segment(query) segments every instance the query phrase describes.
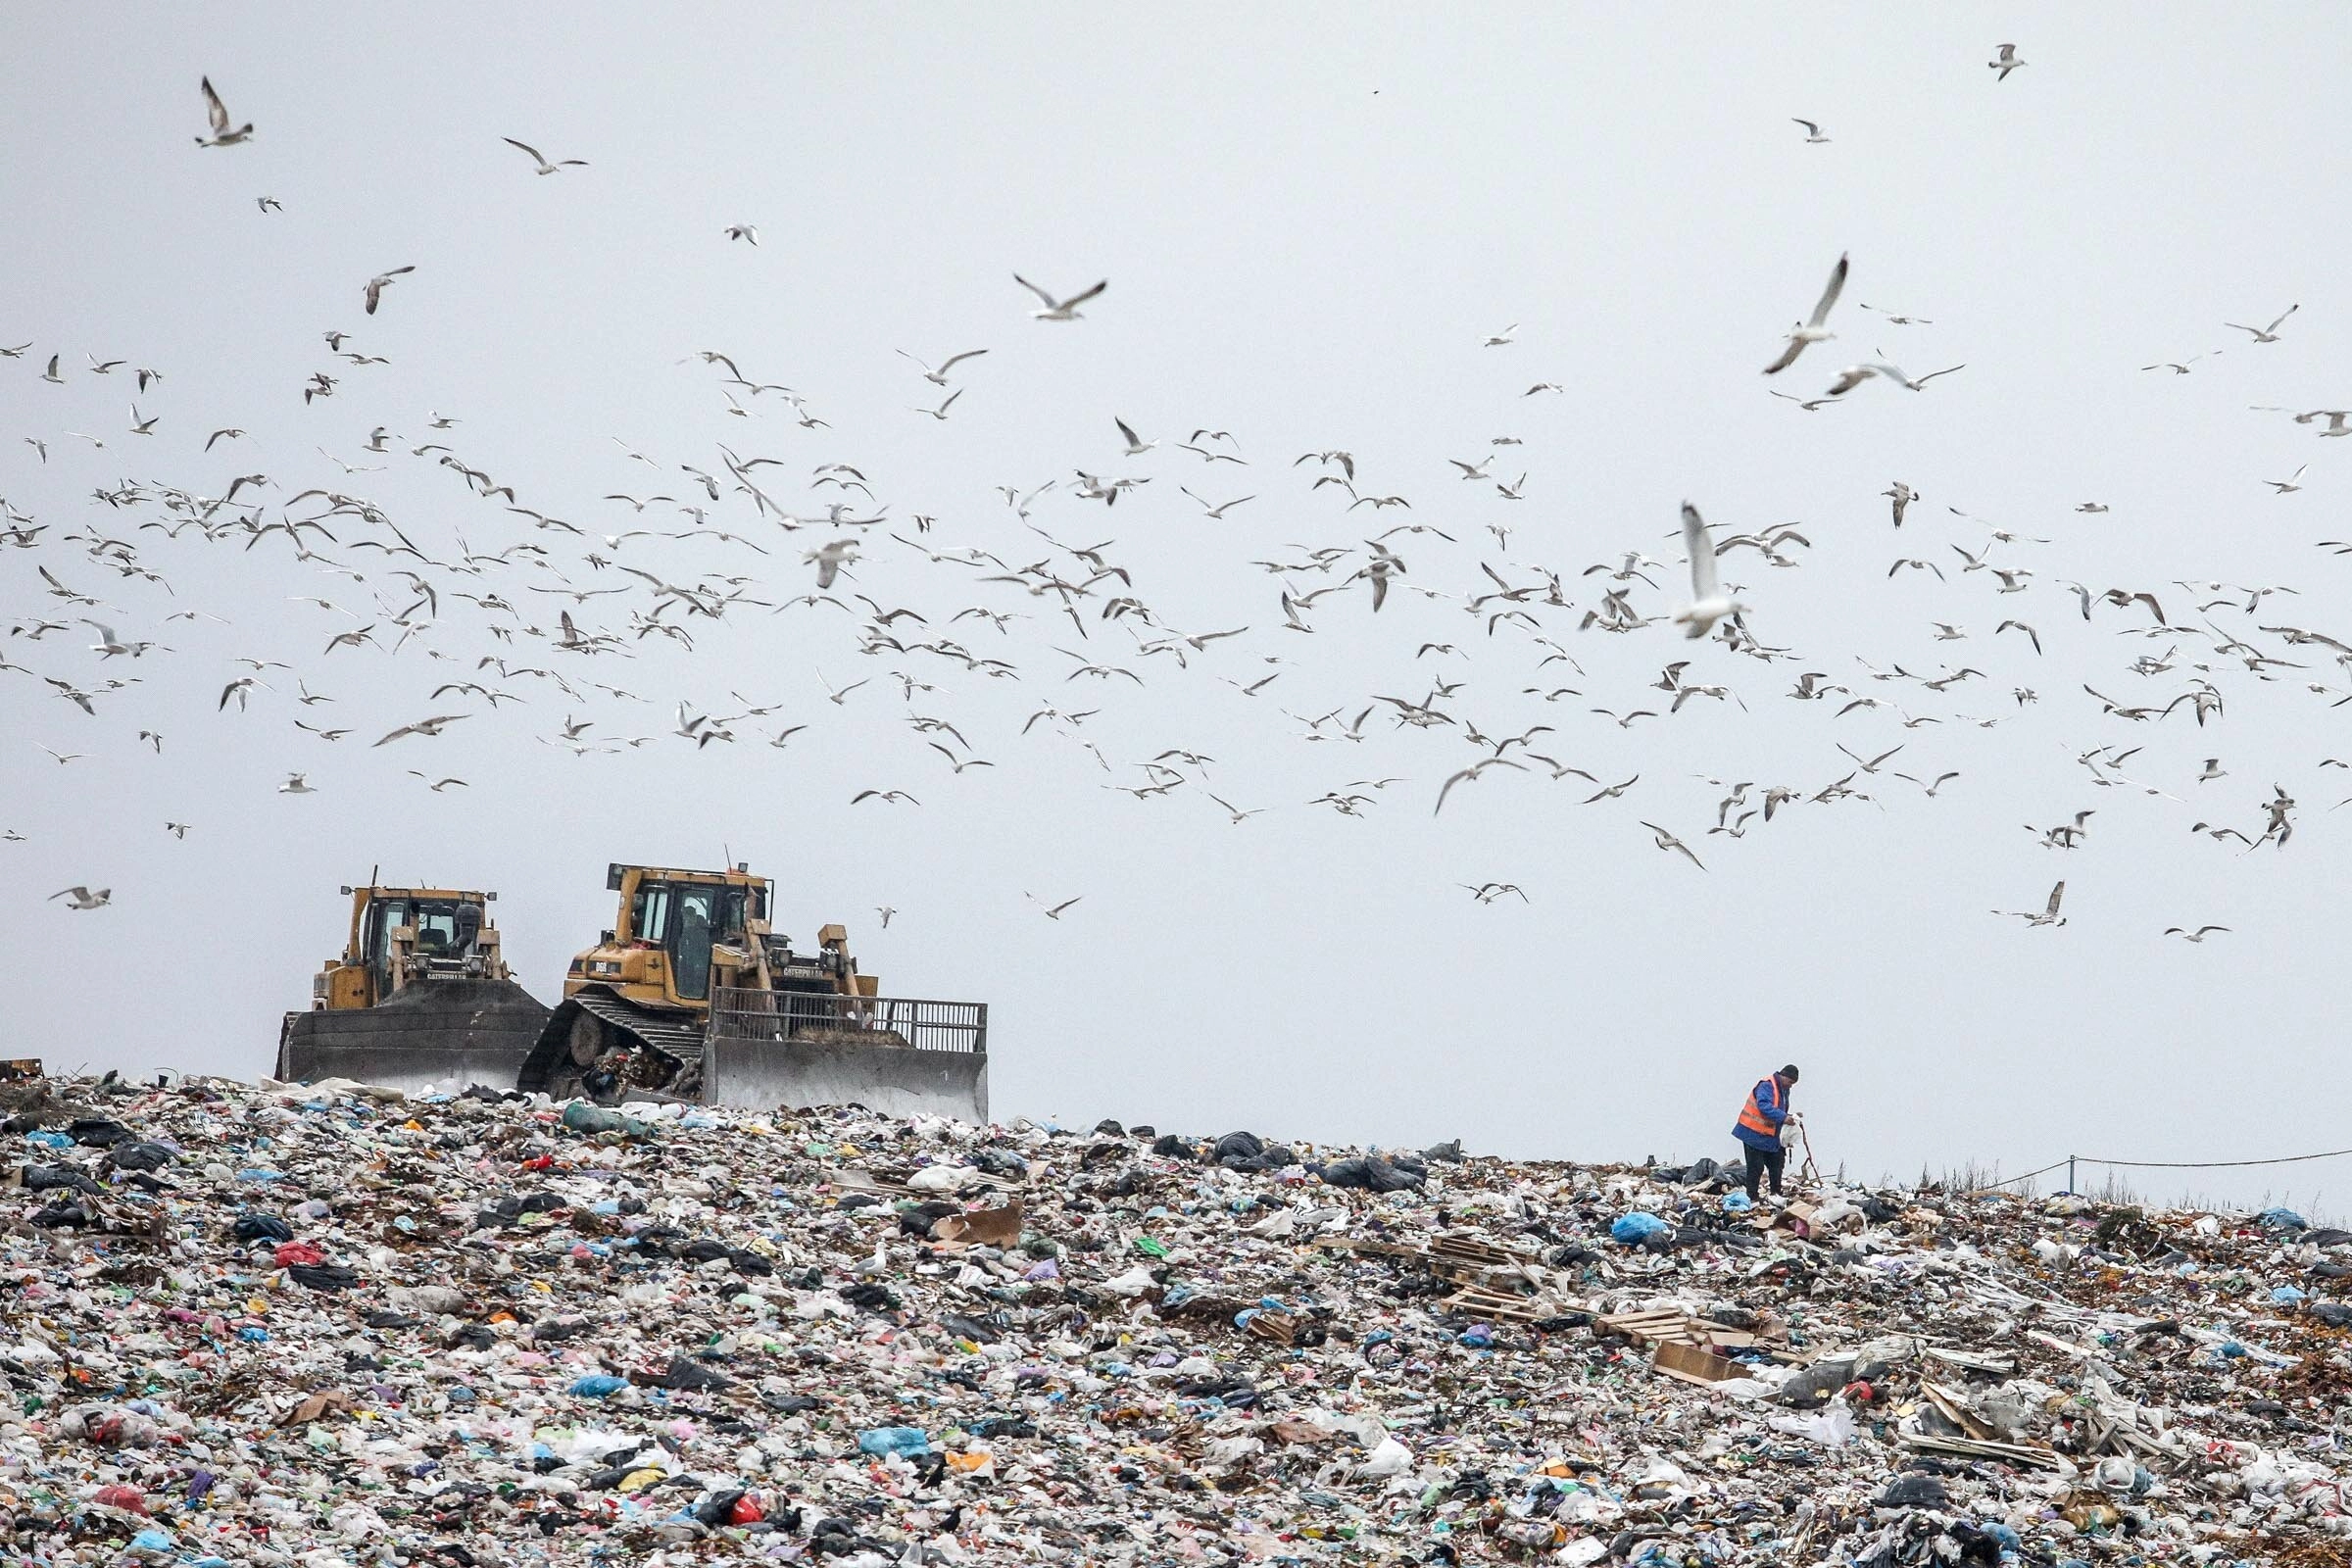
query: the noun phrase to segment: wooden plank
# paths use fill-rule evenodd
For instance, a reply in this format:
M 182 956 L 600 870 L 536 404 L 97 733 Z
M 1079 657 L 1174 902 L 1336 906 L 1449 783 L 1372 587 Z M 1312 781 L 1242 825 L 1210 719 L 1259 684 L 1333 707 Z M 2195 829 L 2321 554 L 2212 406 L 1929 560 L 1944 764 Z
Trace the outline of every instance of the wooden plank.
M 1899 1434 L 1899 1441 L 1905 1446 L 1921 1451 L 1952 1454 L 1965 1457 L 1988 1458 L 2051 1469 L 2063 1469 L 2065 1462 L 2051 1449 L 1970 1439 L 1954 1439 L 1905 1432 Z
M 1934 1406 L 1964 1431 L 1969 1439 L 1976 1441 L 1998 1441 L 1995 1432 L 1967 1408 L 1959 1391 L 1949 1389 L 1922 1379 L 1921 1386 L 1922 1394 Z

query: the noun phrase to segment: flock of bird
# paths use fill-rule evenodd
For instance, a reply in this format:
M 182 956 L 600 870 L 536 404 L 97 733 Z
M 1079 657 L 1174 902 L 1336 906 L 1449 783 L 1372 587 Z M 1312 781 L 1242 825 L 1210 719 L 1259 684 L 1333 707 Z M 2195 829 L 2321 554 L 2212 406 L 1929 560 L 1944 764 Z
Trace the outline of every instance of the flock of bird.
M 432 413 L 416 435 L 373 422 L 349 463 L 305 430 L 334 473 L 249 472 L 196 486 L 121 475 L 117 465 L 168 423 L 200 433 L 199 459 L 252 440 L 249 425 L 133 410 L 122 434 L 44 430 L 22 437 L 41 473 L 78 439 L 94 487 L 78 512 L 37 514 L 0 497 L 0 687 L 25 721 L 39 697 L 70 725 L 110 722 L 153 659 L 185 658 L 167 638 L 237 641 L 237 618 L 175 604 L 164 554 L 231 551 L 267 598 L 321 617 L 305 664 L 227 654 L 206 722 L 271 725 L 257 742 L 286 749 L 282 795 L 312 795 L 348 750 L 408 760 L 458 726 L 535 721 L 537 738 L 580 758 L 655 746 L 716 752 L 791 747 L 822 704 L 911 732 L 936 781 L 993 768 L 957 697 L 1002 682 L 1042 692 L 997 745 L 1051 746 L 1139 803 L 1196 799 L 1235 828 L 1281 809 L 1371 817 L 1411 788 L 1443 814 L 1470 783 L 1573 784 L 1597 820 L 1614 812 L 1692 876 L 1788 809 L 1915 808 L 1969 786 L 1971 771 L 1925 753 L 2044 699 L 2078 703 L 2085 725 L 2187 725 L 2221 735 L 2233 686 L 2249 681 L 2300 684 L 2322 706 L 2352 702 L 2352 641 L 2287 623 L 2282 585 L 2113 585 L 2062 579 L 2034 553 L 2054 542 L 1944 508 L 1971 539 L 1923 542 L 1921 490 L 1896 477 L 1884 492 L 1889 578 L 1933 579 L 1948 620 L 1929 620 L 1936 643 L 1968 642 L 1972 614 L 1998 621 L 1977 662 L 1918 669 L 1775 645 L 1770 586 L 1731 581 L 1730 568 L 1797 569 L 1816 548 L 1803 523 L 1721 533 L 1691 502 L 1672 524 L 1638 525 L 1600 562 L 1537 563 L 1512 545 L 1527 475 L 1509 476 L 1510 436 L 1419 481 L 1377 478 L 1377 464 L 1336 446 L 1269 460 L 1225 428 L 1150 438 L 1118 411 L 1103 412 L 1101 443 L 1060 472 L 998 486 L 997 549 L 964 542 L 935 514 L 893 514 L 879 467 L 833 455 L 809 395 L 744 371 L 733 352 L 704 348 L 688 358 L 723 404 L 709 450 L 654 458 L 613 437 L 632 482 L 576 505 L 467 460 L 460 416 Z M 1113 705 L 1150 706 L 1157 682 L 1215 680 L 1252 711 L 1272 707 L 1298 743 L 1412 766 L 1412 774 L 1353 778 L 1305 801 L 1235 805 L 1198 743 L 1114 759 L 1085 727 Z M 1777 698 L 1851 715 L 1850 739 L 1806 779 L 1716 776 L 1695 810 L 1661 779 L 1595 773 L 1594 736 L 1625 746 L 1693 710 Z M 1197 507 L 1200 523 L 1243 526 L 1276 493 L 1322 519 L 1320 543 L 1247 547 L 1251 597 L 1233 624 L 1186 630 L 1113 537 L 1091 543 L 1093 524 L 1125 526 L 1155 487 Z M 711 627 L 757 617 L 789 617 L 823 689 L 724 702 L 642 688 L 625 671 L 652 649 L 691 652 Z M 1854 398 L 1922 392 L 1965 364 L 1915 376 L 1882 355 L 1827 370 L 1852 267 L 1838 256 L 1817 300 L 1762 368 L 1770 392 L 1812 412 Z M 1294 711 L 1283 688 L 1308 685 L 1310 636 L 1341 616 L 1405 620 L 1426 689 L 1357 691 Z M 2230 776 L 2219 756 L 2169 788 L 2124 771 L 2140 748 L 2105 740 L 2077 755 L 2083 787 L 2180 807 Z M 418 716 L 363 720 L 323 688 L 346 662 L 394 658 L 417 671 Z M 1708 656 L 1673 659 L 1631 695 L 1602 688 L 1578 644 L 1676 633 Z M 123 372 L 138 398 L 162 398 L 163 370 L 29 342 L 0 350 L 52 386 Z M 2299 803 L 2276 782 L 2235 826 L 2201 817 L 2183 831 L 2246 853 L 2286 849 Z M 442 480 L 469 508 L 452 527 L 397 515 L 367 491 L 394 464 Z M 333 414 L 375 356 L 353 333 L 325 325 L 319 337 L 337 365 L 300 385 L 304 419 Z M 988 346 L 909 361 L 917 415 L 948 421 Z M 2057 675 L 2044 638 L 2054 614 L 2145 644 L 2137 656 Z M 1064 294 L 1014 274 L 1035 322 L 1084 332 L 1084 307 L 1115 308 L 1108 279 Z M 256 139 L 205 78 L 206 148 L 228 152 Z M 925 779 L 900 776 L 856 791 L 857 810 L 920 808 Z M 2082 847 L 2097 806 L 2026 830 L 2058 858 Z M 428 258 L 356 281 L 350 299 L 371 318 Z M 2320 438 L 2346 436 L 2352 411 L 2280 409 Z M 2039 908 L 2006 911 L 2034 929 L 2064 927 L 2062 877 Z M 541 177 L 591 167 L 508 136 Z M 1477 905 L 1530 897 L 1516 881 L 1460 883 Z M 74 886 L 51 896 L 75 911 L 105 907 L 113 890 Z M 2285 342 L 2292 305 L 2263 326 L 2237 325 L 2259 347 Z M 408 767 L 423 790 L 470 788 L 457 773 Z M 2162 932 L 2196 944 L 2230 928 L 2192 920 Z M 886 601 L 867 591 L 866 574 L 921 583 Z M 1987 64 L 2001 82 L 2028 63 L 2004 43 Z M 822 669 L 854 660 L 876 671 L 837 686 Z M 753 452 L 777 426 L 806 456 Z M 1027 895 L 1057 921 L 1083 897 Z M 1678 538 L 1681 563 L 1652 559 L 1639 541 Z M 2275 498 L 2300 492 L 2308 464 L 2269 485 Z M 1950 703 L 1973 690 L 1995 710 L 1971 715 Z M 759 245 L 756 226 L 732 224 L 719 241 Z M 1860 304 L 1890 326 L 1932 322 Z M 1511 350 L 1516 322 L 1474 346 Z M 141 726 L 136 743 L 163 754 L 164 733 Z M 67 769 L 88 754 L 40 748 Z M 1819 392 L 1781 390 L 1816 370 Z

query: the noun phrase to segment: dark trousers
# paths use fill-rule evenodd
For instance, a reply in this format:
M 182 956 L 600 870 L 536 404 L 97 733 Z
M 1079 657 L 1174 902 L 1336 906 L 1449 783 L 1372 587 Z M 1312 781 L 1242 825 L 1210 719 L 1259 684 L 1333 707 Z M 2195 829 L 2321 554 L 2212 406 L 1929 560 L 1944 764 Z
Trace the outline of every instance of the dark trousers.
M 1745 1191 L 1751 1201 L 1758 1197 L 1759 1179 L 1769 1173 L 1771 1192 L 1778 1197 L 1782 1192 L 1782 1181 L 1786 1158 L 1786 1149 L 1767 1152 L 1743 1145 L 1745 1156 Z

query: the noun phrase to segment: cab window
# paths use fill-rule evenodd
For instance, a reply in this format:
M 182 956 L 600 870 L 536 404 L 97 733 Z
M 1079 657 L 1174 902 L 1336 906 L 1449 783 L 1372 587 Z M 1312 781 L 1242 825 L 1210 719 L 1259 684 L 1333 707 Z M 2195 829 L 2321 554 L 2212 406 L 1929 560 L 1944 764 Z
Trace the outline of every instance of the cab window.
M 668 884 L 649 884 L 639 887 L 632 904 L 631 935 L 634 940 L 659 946 L 665 944 L 671 923 L 672 890 Z

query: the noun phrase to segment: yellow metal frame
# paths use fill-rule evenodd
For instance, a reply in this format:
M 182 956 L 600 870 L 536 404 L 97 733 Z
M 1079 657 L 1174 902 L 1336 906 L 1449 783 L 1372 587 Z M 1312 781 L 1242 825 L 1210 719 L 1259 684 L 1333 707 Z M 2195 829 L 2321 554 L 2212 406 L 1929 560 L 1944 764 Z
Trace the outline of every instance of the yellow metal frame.
M 483 908 L 484 916 L 479 942 L 491 957 L 490 978 L 509 978 L 499 953 L 499 937 L 488 906 L 497 895 L 483 891 L 372 885 L 342 890 L 353 898 L 347 946 L 341 957 L 325 960 L 313 983 L 313 1010 L 357 1010 L 376 1005 L 386 998 L 376 994 L 375 978 L 363 947 L 366 915 L 373 904 L 396 899 L 433 900 L 472 905 Z
M 606 940 L 574 956 L 564 980 L 564 995 L 568 998 L 590 987 L 605 990 L 645 1008 L 708 1017 L 710 1001 L 678 996 L 667 955 L 658 947 L 639 946 L 632 925 L 636 897 L 645 883 L 738 887 L 759 892 L 760 905 L 773 911 L 773 882 L 745 870 L 712 871 L 612 863 L 608 870 L 608 889 L 618 895 L 614 923 Z M 748 949 L 714 942 L 709 989 L 733 988 L 771 989 L 762 938 L 773 932 L 769 918 L 746 916 Z M 818 945 L 823 951 L 843 953 L 846 972 L 835 981 L 843 996 L 878 996 L 879 977 L 858 974 L 855 959 L 847 956 L 847 928 L 829 923 L 818 930 Z

